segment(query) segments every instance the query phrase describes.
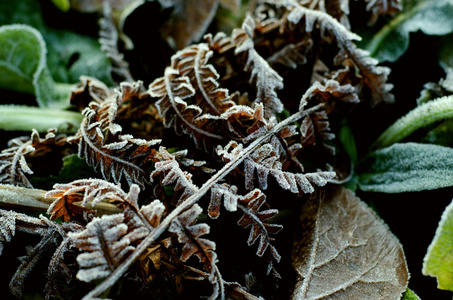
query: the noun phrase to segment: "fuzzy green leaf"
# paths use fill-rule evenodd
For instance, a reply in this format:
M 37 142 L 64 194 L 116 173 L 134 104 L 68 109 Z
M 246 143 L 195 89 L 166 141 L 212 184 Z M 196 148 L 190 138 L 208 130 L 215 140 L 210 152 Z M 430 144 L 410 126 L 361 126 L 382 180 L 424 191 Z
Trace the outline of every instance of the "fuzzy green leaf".
M 402 298 L 400 299 L 403 300 L 421 300 L 419 296 L 412 291 L 411 289 L 407 288 L 407 289 Z
M 368 155 L 362 164 L 358 179 L 359 188 L 366 191 L 390 193 L 411 192 L 425 190 L 431 190 L 453 186 L 453 149 L 446 147 L 430 144 L 408 143 L 398 143 L 389 147 L 378 150 Z
M 453 291 L 453 202 L 447 206 L 447 207 L 443 213 L 433 240 L 429 247 L 423 263 L 422 273 L 427 276 L 437 277 L 438 288 L 441 289 Z
M 376 58 L 380 61 L 387 61 L 394 62 L 406 51 L 409 45 L 409 37 L 410 33 L 420 30 L 428 35 L 444 35 L 453 32 L 453 3 L 449 0 L 411 0 L 406 2 L 404 10 L 378 32 L 371 40 L 366 48 Z
M 59 82 L 75 83 L 79 81 L 80 76 L 91 76 L 109 85 L 114 83 L 111 76 L 111 64 L 108 58 L 102 50 L 98 41 L 94 38 L 67 31 L 47 29 L 43 33 L 44 39 L 46 40 L 48 49 L 48 57 L 47 55 L 49 69 L 54 79 Z
M 411 111 L 406 115 L 400 118 L 383 133 L 379 136 L 375 143 L 378 148 L 385 147 L 402 140 L 418 129 L 425 127 L 441 120 L 453 117 L 453 96 L 446 96 L 424 103 Z
M 55 84 L 47 69 L 46 60 L 46 45 L 40 33 L 35 29 L 26 25 L 5 25 L 0 27 L 0 87 L 6 89 L 28 93 L 35 93 L 38 104 L 42 107 L 56 107 L 65 105 L 66 99 L 59 99 L 55 91 Z
M 110 61 L 102 50 L 98 40 L 94 37 L 83 35 L 66 30 L 56 30 L 45 25 L 41 11 L 41 7 L 37 1 L 33 0 L 23 0 L 19 1 L 8 1 L 0 4 L 0 25 L 10 25 L 14 23 L 19 23 L 29 25 L 38 30 L 42 36 L 47 48 L 47 70 L 56 82 L 75 83 L 79 81 L 79 76 L 84 75 L 94 77 L 108 84 L 112 84 L 111 69 Z

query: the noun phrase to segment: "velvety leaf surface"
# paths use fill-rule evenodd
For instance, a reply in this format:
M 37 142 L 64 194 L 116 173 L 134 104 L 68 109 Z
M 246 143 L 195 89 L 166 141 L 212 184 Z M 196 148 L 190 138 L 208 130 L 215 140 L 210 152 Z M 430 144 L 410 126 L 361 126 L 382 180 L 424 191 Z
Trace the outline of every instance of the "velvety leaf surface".
M 394 62 L 406 51 L 409 45 L 409 37 L 410 33 L 420 30 L 426 34 L 431 35 L 444 35 L 453 31 L 453 5 L 451 1 L 447 0 L 412 0 L 405 3 L 406 7 L 401 14 L 396 17 L 379 31 L 370 42 L 367 47 L 371 54 L 380 61 L 387 61 Z
M 292 295 L 292 299 L 399 299 L 407 286 L 409 275 L 402 247 L 396 238 L 370 208 L 350 191 L 342 187 L 332 187 L 322 194 L 308 200 L 301 216 L 301 223 L 300 234 L 296 241 L 292 256 L 293 265 L 299 276 Z
M 452 148 L 429 144 L 409 143 L 398 143 L 389 147 L 370 153 L 364 161 L 362 166 L 366 171 L 362 173 L 359 172 L 359 188 L 365 191 L 392 193 L 410 192 L 436 189 L 453 186 L 453 152 Z
M 421 300 L 419 296 L 412 291 L 412 290 L 408 288 L 401 299 L 404 300 Z
M 453 202 L 444 210 L 433 240 L 429 247 L 426 255 L 424 259 L 423 267 L 422 271 L 424 275 L 435 277 L 437 278 L 438 288 L 453 291 L 453 238 L 452 234 L 453 230 Z
M 6 25 L 0 27 L 0 87 L 11 90 L 29 93 L 36 93 L 38 103 L 43 107 L 53 106 L 52 98 L 54 83 L 48 72 L 46 64 L 46 45 L 40 33 L 32 27 L 25 25 Z

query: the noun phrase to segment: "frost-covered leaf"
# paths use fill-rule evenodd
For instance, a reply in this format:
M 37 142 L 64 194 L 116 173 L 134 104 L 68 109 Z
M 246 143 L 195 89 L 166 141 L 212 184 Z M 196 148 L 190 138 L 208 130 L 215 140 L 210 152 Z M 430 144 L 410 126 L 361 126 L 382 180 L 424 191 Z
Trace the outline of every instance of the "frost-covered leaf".
M 61 150 L 67 146 L 66 137 L 65 135 L 57 135 L 56 129 L 49 129 L 44 138 L 41 138 L 36 130 L 32 130 L 31 137 L 19 137 L 9 141 L 9 148 L 4 149 L 0 154 L 0 183 L 16 185 L 28 187 L 33 187 L 26 176 L 34 173 L 27 162 L 27 159 L 33 157 L 42 157 L 53 150 L 57 149 Z
M 401 299 L 404 300 L 421 300 L 419 296 L 413 291 L 411 289 L 407 288 L 406 292 L 404 294 Z
M 0 215 L 0 255 L 2 254 L 4 246 L 3 243 L 9 243 L 14 235 L 15 235 L 16 228 L 15 219 L 13 216 L 6 215 L 2 215 L 1 217 Z
M 445 35 L 453 31 L 453 5 L 450 0 L 412 0 L 405 1 L 403 11 L 399 14 L 380 30 L 367 45 L 366 49 L 370 51 L 371 55 L 381 61 L 387 61 L 394 62 L 406 51 L 409 45 L 409 37 L 411 32 L 415 32 L 419 30 L 428 35 Z
M 54 220 L 61 217 L 62 221 L 68 221 L 77 220 L 78 217 L 89 211 L 88 209 L 74 204 L 74 203 L 81 202 L 84 196 L 80 194 L 73 194 L 75 195 L 61 197 L 53 202 L 49 207 L 47 212 L 51 215 L 49 219 Z
M 256 26 L 256 21 L 248 14 L 242 25 L 242 30 L 237 30 L 233 31 L 233 39 L 238 40 L 235 52 L 236 55 L 246 53 L 247 57 L 244 70 L 251 73 L 250 82 L 256 82 L 256 97 L 255 101 L 258 103 L 263 103 L 268 117 L 283 110 L 283 105 L 280 99 L 279 99 L 276 91 L 283 88 L 283 79 L 255 49 L 253 40 L 254 36 L 254 30 Z
M 331 16 L 326 13 L 309 9 L 302 6 L 294 2 L 289 1 L 287 6 L 290 11 L 283 23 L 290 30 L 295 30 L 297 24 L 305 24 L 304 30 L 309 33 L 319 31 L 325 36 L 327 32 L 333 35 L 340 49 L 340 51 L 334 59 L 336 65 L 345 67 L 354 73 L 358 71 L 361 84 L 357 86 L 360 90 L 365 89 L 360 93 L 372 93 L 366 98 L 370 97 L 370 104 L 374 106 L 383 101 L 390 103 L 394 101 L 394 97 L 390 92 L 393 86 L 386 81 L 391 70 L 387 67 L 377 66 L 378 61 L 370 56 L 369 52 L 362 50 L 355 45 L 353 41 L 361 41 L 360 37 L 348 29 Z
M 168 185 L 173 184 L 175 185 L 174 190 L 177 191 L 182 190 L 183 192 L 181 196 L 179 201 L 182 201 L 191 195 L 197 192 L 198 188 L 192 181 L 192 174 L 186 171 L 182 170 L 175 156 L 169 153 L 164 147 L 159 147 L 159 153 L 157 156 L 158 161 L 155 164 L 155 169 L 152 173 L 150 179 L 153 180 L 153 178 L 159 175 L 164 175 L 162 181 L 162 185 Z
M 370 208 L 350 191 L 342 187 L 332 187 L 327 189 L 325 195 L 312 197 L 304 207 L 300 220 L 300 235 L 296 236 L 296 240 L 292 255 L 292 263 L 298 274 L 298 279 L 292 295 L 292 299 L 399 299 L 407 287 L 409 275 L 403 250 L 401 245 L 389 229 L 374 213 Z
M 452 118 L 453 114 L 453 96 L 446 96 L 422 104 L 412 110 L 404 116 L 399 119 L 378 137 L 375 143 L 376 147 L 385 147 L 402 140 L 420 128 L 426 127 L 444 119 Z
M 255 189 L 240 199 L 239 207 L 244 213 L 240 220 L 236 223 L 240 226 L 245 227 L 251 227 L 250 233 L 247 242 L 249 246 L 253 245 L 259 239 L 257 252 L 255 253 L 259 256 L 263 256 L 266 250 L 270 250 L 274 258 L 277 262 L 280 260 L 280 256 L 275 249 L 270 243 L 273 239 L 269 234 L 277 234 L 283 227 L 278 224 L 267 223 L 266 220 L 274 216 L 278 213 L 278 209 L 269 209 L 261 210 L 261 208 L 266 202 L 266 195 L 259 190 Z
M 62 107 L 66 106 L 67 95 L 57 95 L 55 87 L 55 83 L 48 70 L 46 57 L 47 51 L 46 44 L 41 34 L 35 29 L 27 25 L 2 25 L 0 29 L 0 87 L 5 89 L 34 94 L 40 107 Z
M 195 90 L 191 84 L 189 76 L 180 76 L 179 71 L 171 67 L 166 67 L 164 77 L 155 79 L 149 86 L 149 94 L 160 99 L 155 103 L 159 114 L 163 119 L 163 124 L 167 127 L 173 127 L 178 135 L 184 133 L 193 135 L 198 147 L 202 141 L 206 139 L 222 140 L 224 138 L 213 131 L 208 129 L 210 122 L 214 122 L 220 118 L 219 116 L 204 114 L 202 109 L 198 106 L 194 104 L 188 104 L 186 100 L 195 95 Z
M 296 173 L 284 171 L 282 168 L 283 166 L 281 160 L 281 152 L 275 147 L 275 143 L 269 143 L 261 146 L 244 161 L 245 185 L 248 190 L 253 189 L 254 174 L 256 173 L 260 188 L 263 189 L 267 189 L 268 183 L 268 176 L 270 175 L 274 177 L 279 185 L 284 189 L 289 190 L 294 193 L 312 193 L 315 186 L 323 186 L 329 182 L 335 175 L 335 172 L 329 171 L 323 171 L 307 173 Z
M 72 202 L 81 201 L 84 206 L 90 204 L 94 206 L 98 203 L 109 200 L 114 202 L 121 203 L 128 202 L 130 198 L 136 197 L 136 193 L 137 185 L 131 185 L 130 192 L 126 193 L 120 186 L 100 179 L 80 179 L 66 184 L 55 184 L 52 190 L 47 192 L 45 196 L 48 197 L 54 197 L 58 198 L 65 197 L 70 197 Z M 49 209 L 49 213 L 52 213 L 52 205 Z
M 172 56 L 171 65 L 174 69 L 178 70 L 180 75 L 189 77 L 192 85 L 196 91 L 195 97 L 197 102 L 205 112 L 208 112 L 214 115 L 220 115 L 236 103 L 231 101 L 228 90 L 220 87 L 218 80 L 220 76 L 212 64 L 209 64 L 209 59 L 212 57 L 213 53 L 206 44 L 202 43 L 186 47 Z
M 390 193 L 411 192 L 437 189 L 445 187 L 449 187 L 453 185 L 453 149 L 446 147 L 430 144 L 408 143 L 397 143 L 389 147 L 370 153 L 363 162 L 358 172 L 359 188 L 365 191 L 369 191 Z
M 131 84 L 127 83 L 122 83 L 119 89 L 111 93 L 100 93 L 108 98 L 100 99 L 102 103 L 91 102 L 89 107 L 85 108 L 83 112 L 85 117 L 82 122 L 80 129 L 75 136 L 67 141 L 78 144 L 79 157 L 85 158 L 88 164 L 93 166 L 95 169 L 99 168 L 104 178 L 108 180 L 111 179 L 116 183 L 120 183 L 123 175 L 129 184 L 136 183 L 143 186 L 145 181 L 146 173 L 144 170 L 144 165 L 151 160 L 155 152 L 154 146 L 162 141 L 156 139 L 148 140 L 136 138 L 129 134 L 122 134 L 122 128 L 119 124 L 115 123 L 118 112 L 118 107 L 124 102 L 129 100 L 130 92 L 141 86 L 141 82 Z
M 434 237 L 430 245 L 424 258 L 422 272 L 425 276 L 431 276 L 437 278 L 438 288 L 445 290 L 453 291 L 453 238 L 451 233 L 453 230 L 453 202 L 447 206 L 443 213 Z
M 128 227 L 123 222 L 124 218 L 123 214 L 117 214 L 113 215 L 105 215 L 100 218 L 95 218 L 87 225 L 86 229 L 80 232 L 70 233 L 68 235 L 71 239 L 74 245 L 78 248 L 87 251 L 78 255 L 77 260 L 81 268 L 77 274 L 77 278 L 82 281 L 89 282 L 97 279 L 106 277 L 121 264 L 121 263 L 135 248 L 130 245 L 131 241 L 125 237 Z
M 211 272 L 214 272 L 214 266 L 217 261 L 217 256 L 215 252 L 215 243 L 207 239 L 200 237 L 209 233 L 209 226 L 205 223 L 196 223 L 197 218 L 202 211 L 202 208 L 196 204 L 194 206 L 173 220 L 168 230 L 178 235 L 178 241 L 184 245 L 182 250 L 181 259 L 184 262 L 188 260 L 192 255 L 196 255 L 199 259 L 200 262 L 204 264 L 205 269 Z

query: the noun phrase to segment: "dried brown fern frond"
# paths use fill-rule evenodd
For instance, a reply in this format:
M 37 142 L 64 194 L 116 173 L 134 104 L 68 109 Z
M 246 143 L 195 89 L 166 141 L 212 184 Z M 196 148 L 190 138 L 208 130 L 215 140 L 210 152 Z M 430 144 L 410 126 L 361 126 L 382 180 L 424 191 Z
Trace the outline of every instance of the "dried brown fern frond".
M 211 218 L 218 218 L 220 211 L 220 207 L 223 199 L 224 208 L 230 211 L 237 211 L 238 207 L 244 214 L 237 223 L 240 227 L 247 227 L 251 226 L 249 237 L 247 242 L 249 246 L 253 245 L 259 238 L 259 243 L 256 255 L 263 256 L 266 251 L 270 250 L 271 255 L 276 262 L 280 262 L 280 256 L 275 248 L 270 244 L 274 239 L 270 236 L 278 233 L 283 227 L 278 224 L 272 224 L 264 222 L 278 213 L 277 209 L 271 209 L 260 211 L 260 208 L 265 204 L 266 196 L 263 192 L 256 188 L 243 196 L 237 194 L 237 187 L 224 184 L 215 184 L 211 190 L 211 198 L 208 210 L 208 213 Z M 271 267 L 267 269 L 270 271 Z
M 204 113 L 208 113 L 214 115 L 220 115 L 235 104 L 232 100 L 228 90 L 220 87 L 218 80 L 220 76 L 212 64 L 208 63 L 213 54 L 213 51 L 209 49 L 208 45 L 203 43 L 194 45 L 189 46 L 175 54 L 172 58 L 171 67 L 179 71 L 179 76 L 187 76 L 190 80 L 192 86 L 195 90 L 194 101 L 202 109 Z
M 116 183 L 120 183 L 123 174 L 129 184 L 137 183 L 143 186 L 145 183 L 147 175 L 144 169 L 144 165 L 148 162 L 153 160 L 153 157 L 156 151 L 153 147 L 161 141 L 156 139 L 151 140 L 139 139 L 127 134 L 122 134 L 122 128 L 119 124 L 115 123 L 118 111 L 118 107 L 122 104 L 129 91 L 135 89 L 128 84 L 122 84 L 122 90 L 118 90 L 112 95 L 111 95 L 100 104 L 93 102 L 83 111 L 84 117 L 79 130 L 75 136 L 70 138 L 69 141 L 78 145 L 79 153 L 79 157 L 85 158 L 88 164 L 93 166 L 95 169 L 99 168 L 104 178 L 108 180 L 111 178 Z
M 178 241 L 184 245 L 182 249 L 181 257 L 181 261 L 186 262 L 190 257 L 194 255 L 198 257 L 200 263 L 202 263 L 207 271 L 211 273 L 211 276 L 215 276 L 215 265 L 217 261 L 217 256 L 215 252 L 215 243 L 211 241 L 200 237 L 209 233 L 209 226 L 204 223 L 196 223 L 197 218 L 201 214 L 202 208 L 196 204 L 173 220 L 168 230 L 173 233 L 176 233 L 178 237 Z
M 22 186 L 31 188 L 32 186 L 27 177 L 27 175 L 33 174 L 32 167 L 26 159 L 42 157 L 53 151 L 61 152 L 66 147 L 68 147 L 66 135 L 58 135 L 56 129 L 49 129 L 44 138 L 41 138 L 36 130 L 33 130 L 30 137 L 21 137 L 10 140 L 8 144 L 9 148 L 3 150 L 0 154 L 0 183 Z
M 353 41 L 362 39 L 350 31 L 330 15 L 323 12 L 309 9 L 299 4 L 295 1 L 286 1 L 284 5 L 288 11 L 282 23 L 281 31 L 289 30 L 293 31 L 300 27 L 302 31 L 309 33 L 319 30 L 322 37 L 326 37 L 326 34 L 330 34 L 335 40 L 340 50 L 333 61 L 336 66 L 346 67 L 354 69 L 360 76 L 358 78 L 363 85 L 362 89 L 366 89 L 371 95 L 369 100 L 371 105 L 374 106 L 381 102 L 394 102 L 393 95 L 389 92 L 393 86 L 387 82 L 390 69 L 386 67 L 377 66 L 378 61 L 370 57 L 368 52 L 361 49 L 357 48 Z M 363 94 L 366 90 L 359 90 L 357 94 Z
M 252 16 L 248 15 L 242 25 L 242 29 L 233 31 L 232 37 L 236 44 L 235 53 L 236 55 L 245 54 L 246 58 L 244 68 L 245 71 L 250 72 L 250 82 L 256 82 L 256 98 L 254 101 L 258 103 L 263 103 L 267 117 L 273 116 L 276 113 L 283 111 L 283 105 L 278 96 L 276 91 L 283 88 L 283 79 L 256 50 L 254 44 L 253 39 L 255 35 L 254 32 L 257 25 L 255 20 Z
M 99 35 L 99 43 L 101 44 L 101 48 L 106 54 L 110 59 L 112 63 L 112 73 L 123 80 L 130 82 L 134 81 L 129 69 L 129 65 L 124 59 L 124 55 L 118 50 L 119 34 L 114 22 L 112 15 L 112 10 L 109 2 L 103 2 L 103 17 L 99 21 L 100 30 Z
M 54 190 L 47 193 L 47 197 L 73 197 L 82 201 L 83 205 L 94 205 L 100 202 L 115 202 L 124 208 L 123 213 L 101 216 L 90 220 L 84 230 L 67 234 L 73 246 L 85 252 L 78 255 L 77 260 L 81 268 L 77 275 L 78 279 L 88 282 L 107 276 L 122 263 L 125 258 L 135 250 L 134 243 L 137 244 L 159 225 L 161 217 L 166 209 L 158 199 L 140 208 L 138 204 L 139 189 L 138 185 L 132 184 L 128 193 L 124 192 L 119 186 L 99 179 L 78 180 L 71 183 L 55 185 Z M 52 214 L 56 206 L 51 205 L 48 212 Z M 59 202 L 58 198 L 55 203 Z
M 163 124 L 167 127 L 173 127 L 177 134 L 188 134 L 193 136 L 198 147 L 201 147 L 203 142 L 208 139 L 216 141 L 224 140 L 222 136 L 216 133 L 216 129 L 220 126 L 216 125 L 220 119 L 218 115 L 203 114 L 203 110 L 199 106 L 187 103 L 185 99 L 195 96 L 195 91 L 190 82 L 189 76 L 180 76 L 179 71 L 171 67 L 167 67 L 164 76 L 153 81 L 149 88 L 150 96 L 160 98 L 155 104 L 158 110 L 159 115 L 163 118 Z

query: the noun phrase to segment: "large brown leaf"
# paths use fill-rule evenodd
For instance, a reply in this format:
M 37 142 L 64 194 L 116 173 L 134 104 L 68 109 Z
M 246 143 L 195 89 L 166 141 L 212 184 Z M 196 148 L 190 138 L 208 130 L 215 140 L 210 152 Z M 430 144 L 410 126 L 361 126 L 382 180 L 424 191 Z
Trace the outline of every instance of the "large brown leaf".
M 329 187 L 324 194 L 313 197 L 307 201 L 301 216 L 301 230 L 293 249 L 293 265 L 299 276 L 292 297 L 296 299 L 399 299 L 407 287 L 409 275 L 403 250 L 397 239 L 367 205 L 354 195 L 351 191 L 341 187 Z

